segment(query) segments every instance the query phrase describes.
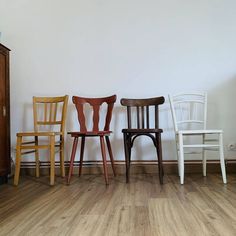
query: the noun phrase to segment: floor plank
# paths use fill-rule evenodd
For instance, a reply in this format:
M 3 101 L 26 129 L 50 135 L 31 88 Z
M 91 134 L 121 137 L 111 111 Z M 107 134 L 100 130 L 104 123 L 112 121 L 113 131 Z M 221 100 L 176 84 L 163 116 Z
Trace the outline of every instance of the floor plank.
M 185 185 L 180 186 L 178 175 L 165 175 L 164 186 L 161 186 L 157 175 L 148 174 L 142 175 L 131 175 L 130 183 L 126 184 L 124 175 L 110 179 L 110 186 L 105 186 L 103 175 L 84 175 L 80 177 L 74 176 L 69 187 L 65 180 L 58 178 L 54 187 L 49 186 L 48 178 L 44 177 L 37 179 L 33 177 L 22 177 L 18 187 L 14 187 L 11 183 L 4 185 L 0 185 L 0 235 L 63 235 L 102 236 L 106 235 L 113 236 L 119 235 L 170 236 L 175 235 L 188 236 L 217 235 L 232 236 L 236 235 L 236 175 L 231 173 L 228 177 L 228 185 L 223 185 L 221 176 L 217 174 L 209 174 L 206 178 L 198 174 L 185 176 Z

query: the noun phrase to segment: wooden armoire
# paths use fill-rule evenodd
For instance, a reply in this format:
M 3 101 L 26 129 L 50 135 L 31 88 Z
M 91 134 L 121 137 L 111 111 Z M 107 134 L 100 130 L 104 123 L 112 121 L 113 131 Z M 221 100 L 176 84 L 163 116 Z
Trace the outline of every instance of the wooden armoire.
M 9 72 L 9 54 L 10 50 L 6 47 L 0 43 L 0 184 L 5 183 L 6 183 L 8 179 L 8 175 L 10 174 L 11 166 L 10 142 L 10 95 Z

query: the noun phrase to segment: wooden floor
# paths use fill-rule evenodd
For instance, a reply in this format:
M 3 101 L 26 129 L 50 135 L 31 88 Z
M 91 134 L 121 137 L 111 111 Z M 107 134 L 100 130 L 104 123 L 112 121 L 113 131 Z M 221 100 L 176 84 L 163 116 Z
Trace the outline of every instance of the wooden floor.
M 20 179 L 20 184 L 17 188 L 9 184 L 0 186 L 0 235 L 66 235 L 99 236 L 109 235 L 113 236 L 120 235 L 145 235 L 149 236 L 156 235 L 161 235 L 165 236 L 174 235 L 182 236 L 186 235 L 191 236 L 215 235 L 225 236 L 236 235 L 236 174 L 228 175 L 228 183 L 225 187 L 219 174 L 211 174 L 204 178 L 199 174 L 186 176 L 184 186 L 179 185 L 179 178 L 174 175 L 165 176 L 164 185 L 160 186 L 157 175 L 132 175 L 130 184 L 126 184 L 124 176 L 119 176 L 115 178 L 110 178 L 110 185 L 106 188 L 103 176 L 85 175 L 80 178 L 74 176 L 69 187 L 59 176 L 56 180 L 56 184 L 53 188 L 48 185 L 49 179 L 42 177 L 36 180 L 32 177 L 25 177 Z

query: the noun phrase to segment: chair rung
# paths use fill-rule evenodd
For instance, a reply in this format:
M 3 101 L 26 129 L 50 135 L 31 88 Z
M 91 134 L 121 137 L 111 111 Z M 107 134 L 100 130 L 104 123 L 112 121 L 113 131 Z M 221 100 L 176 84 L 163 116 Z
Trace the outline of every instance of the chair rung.
M 203 141 L 208 142 L 220 141 L 217 139 L 206 139 Z
M 50 148 L 50 145 L 40 145 L 36 146 L 21 146 L 21 149 L 46 149 Z
M 184 152 L 184 154 L 202 154 L 202 152 Z
M 36 142 L 34 141 L 29 141 L 25 142 L 22 142 L 22 144 L 31 144 Z
M 35 150 L 33 151 L 29 151 L 21 153 L 21 155 L 33 153 L 37 152 Z
M 204 121 L 198 120 L 181 120 L 183 121 L 178 121 L 177 124 L 181 124 L 190 123 L 204 123 Z
M 218 151 L 220 149 L 216 148 L 204 148 L 204 150 L 213 151 Z
M 204 150 L 209 151 L 219 151 L 219 149 L 217 148 L 203 148 Z M 202 154 L 202 152 L 185 152 L 183 153 L 188 155 L 189 154 Z
M 59 125 L 63 123 L 60 121 L 37 121 L 37 124 L 40 125 Z
M 190 145 L 183 145 L 184 149 L 185 147 L 188 148 L 199 148 L 197 147 L 201 148 L 205 148 L 210 147 L 215 148 L 213 147 L 218 147 L 221 145 L 217 145 L 203 144 L 197 144 L 193 145 L 194 144 Z
M 204 101 L 197 99 L 187 99 L 183 100 L 175 101 L 175 104 L 188 103 L 199 103 L 204 104 Z

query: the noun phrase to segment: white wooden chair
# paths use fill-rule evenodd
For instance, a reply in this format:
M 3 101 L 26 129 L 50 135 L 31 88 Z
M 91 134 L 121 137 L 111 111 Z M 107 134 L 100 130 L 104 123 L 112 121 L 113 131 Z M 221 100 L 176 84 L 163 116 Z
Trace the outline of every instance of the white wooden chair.
M 223 146 L 223 130 L 206 130 L 207 112 L 207 93 L 186 93 L 184 94 L 180 94 L 173 96 L 169 95 L 169 98 L 174 127 L 176 138 L 176 143 L 178 163 L 178 167 L 180 179 L 180 183 L 184 185 L 184 154 L 189 154 L 198 153 L 191 150 L 198 148 L 202 149 L 201 150 L 203 163 L 203 176 L 206 176 L 206 159 L 205 150 L 215 150 L 219 151 L 221 169 L 223 181 L 225 184 L 227 183 L 224 157 Z M 188 152 L 185 151 L 187 148 Z

